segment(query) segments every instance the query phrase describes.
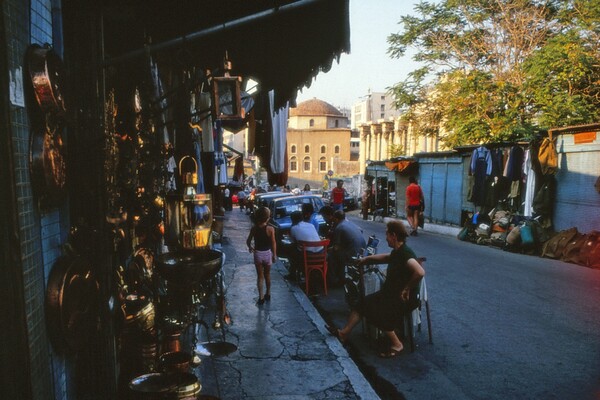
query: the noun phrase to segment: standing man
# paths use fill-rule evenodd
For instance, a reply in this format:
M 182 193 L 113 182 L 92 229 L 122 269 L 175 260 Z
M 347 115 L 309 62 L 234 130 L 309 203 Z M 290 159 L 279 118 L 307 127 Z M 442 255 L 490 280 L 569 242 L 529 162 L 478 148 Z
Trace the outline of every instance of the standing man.
M 230 194 L 230 190 L 228 186 L 226 186 L 224 190 L 224 200 L 225 210 L 227 211 L 231 211 L 232 209 L 232 200 Z
M 414 176 L 409 176 L 409 184 L 406 190 L 406 211 L 407 219 L 411 228 L 410 236 L 418 236 L 417 231 L 419 224 L 419 214 L 421 210 L 421 202 L 424 198 L 423 193 L 421 188 L 418 184 Z
M 340 179 L 337 182 L 337 186 L 331 190 L 331 195 L 332 203 L 332 207 L 334 211 L 341 210 L 343 211 L 343 204 L 346 191 L 343 187 L 344 181 Z
M 238 198 L 238 202 L 241 213 L 243 211 L 246 201 L 247 196 L 244 190 L 240 190 L 237 194 Z

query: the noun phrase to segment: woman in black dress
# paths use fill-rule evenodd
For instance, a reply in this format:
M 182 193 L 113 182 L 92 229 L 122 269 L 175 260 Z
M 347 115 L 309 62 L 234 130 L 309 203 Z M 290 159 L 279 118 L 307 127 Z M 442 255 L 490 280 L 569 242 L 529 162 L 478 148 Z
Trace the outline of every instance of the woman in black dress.
M 379 354 L 381 357 L 388 358 L 398 355 L 403 349 L 403 345 L 394 331 L 403 315 L 413 310 L 418 305 L 412 300 L 411 291 L 415 289 L 418 283 L 426 273 L 419 263 L 415 254 L 405 243 L 408 234 L 401 221 L 392 221 L 387 223 L 386 236 L 387 243 L 392 249 L 391 253 L 370 255 L 359 260 L 359 265 L 364 265 L 388 263 L 387 276 L 381 290 L 366 297 L 356 308 L 352 310 L 346 325 L 341 330 L 330 326 L 326 328 L 344 344 L 352 330 L 364 315 L 369 323 L 381 329 L 389 340 L 389 347 L 387 351 Z

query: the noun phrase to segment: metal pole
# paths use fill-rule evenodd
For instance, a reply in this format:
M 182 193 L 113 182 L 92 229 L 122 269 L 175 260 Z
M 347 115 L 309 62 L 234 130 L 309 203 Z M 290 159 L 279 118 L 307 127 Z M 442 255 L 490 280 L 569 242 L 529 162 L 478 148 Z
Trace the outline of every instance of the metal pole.
M 296 2 L 266 10 L 231 21 L 195 32 L 191 34 L 152 45 L 148 45 L 120 56 L 104 60 L 103 66 L 106 67 L 121 63 L 141 56 L 148 55 L 163 50 L 167 50 L 184 44 L 196 42 L 205 37 L 217 33 L 242 26 L 253 21 L 265 19 L 286 13 L 324 1 L 325 0 L 301 0 Z

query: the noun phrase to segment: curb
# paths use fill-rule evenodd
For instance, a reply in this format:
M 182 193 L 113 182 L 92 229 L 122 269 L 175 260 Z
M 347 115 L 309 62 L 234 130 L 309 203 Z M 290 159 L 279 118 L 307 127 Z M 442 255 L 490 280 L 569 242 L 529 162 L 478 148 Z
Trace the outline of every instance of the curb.
M 380 398 L 354 362 L 346 350 L 338 340 L 327 332 L 325 328 L 326 323 L 312 303 L 299 286 L 287 283 L 294 296 L 305 312 L 315 325 L 320 333 L 326 338 L 326 344 L 337 358 L 343 370 L 355 392 L 361 399 L 380 399 Z
M 453 236 L 457 236 L 461 229 L 460 227 L 449 226 L 447 225 L 442 225 L 427 223 L 425 223 L 422 231 L 426 232 L 430 232 L 444 235 Z M 411 227 L 405 220 L 398 218 L 384 217 L 383 222 L 386 223 L 390 221 L 399 221 L 403 223 L 407 229 Z

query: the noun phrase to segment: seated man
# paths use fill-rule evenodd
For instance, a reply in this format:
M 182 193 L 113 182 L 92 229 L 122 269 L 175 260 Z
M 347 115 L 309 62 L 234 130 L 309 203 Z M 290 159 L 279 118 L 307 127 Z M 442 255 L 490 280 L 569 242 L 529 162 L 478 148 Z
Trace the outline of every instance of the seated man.
M 331 249 L 328 259 L 329 269 L 330 273 L 328 278 L 332 285 L 341 285 L 344 281 L 344 267 L 350 262 L 352 257 L 361 254 L 366 247 L 366 242 L 363 236 L 362 230 L 356 225 L 345 218 L 345 212 L 338 210 L 333 213 L 333 223 L 334 227 L 332 236 Z
M 303 203 L 301 208 L 302 212 L 303 220 L 312 224 L 315 228 L 317 232 L 318 233 L 319 233 L 320 225 L 318 220 L 317 219 L 317 214 L 314 209 L 314 207 L 312 203 Z
M 319 212 L 322 216 L 326 223 L 326 232 L 324 233 L 324 237 L 331 240 L 333 239 L 333 232 L 335 227 L 333 219 L 333 215 L 334 211 L 332 207 L 327 205 L 321 208 Z
M 298 242 L 305 241 L 319 241 L 321 240 L 314 226 L 305 219 L 303 221 L 303 215 L 301 211 L 294 211 L 291 215 L 292 225 L 290 232 L 290 241 L 294 244 L 290 252 L 290 273 L 285 278 L 290 280 L 294 280 L 298 272 L 303 270 L 304 263 L 302 250 Z M 323 247 L 314 247 L 307 250 L 316 253 L 323 251 Z
M 392 252 L 388 254 L 375 254 L 360 259 L 359 265 L 388 263 L 387 276 L 381 290 L 365 297 L 357 306 L 352 309 L 346 325 L 342 329 L 338 329 L 333 326 L 326 326 L 327 330 L 343 343 L 347 340 L 352 330 L 360 321 L 361 317 L 365 316 L 369 323 L 381 329 L 389 340 L 389 346 L 385 352 L 379 353 L 379 357 L 388 358 L 398 355 L 403 349 L 403 345 L 394 331 L 399 325 L 404 315 L 418 306 L 417 301 L 412 301 L 417 285 L 426 273 L 419 263 L 415 254 L 406 244 L 407 232 L 402 222 L 398 221 L 387 222 L 386 237 L 388 245 L 392 248 Z

